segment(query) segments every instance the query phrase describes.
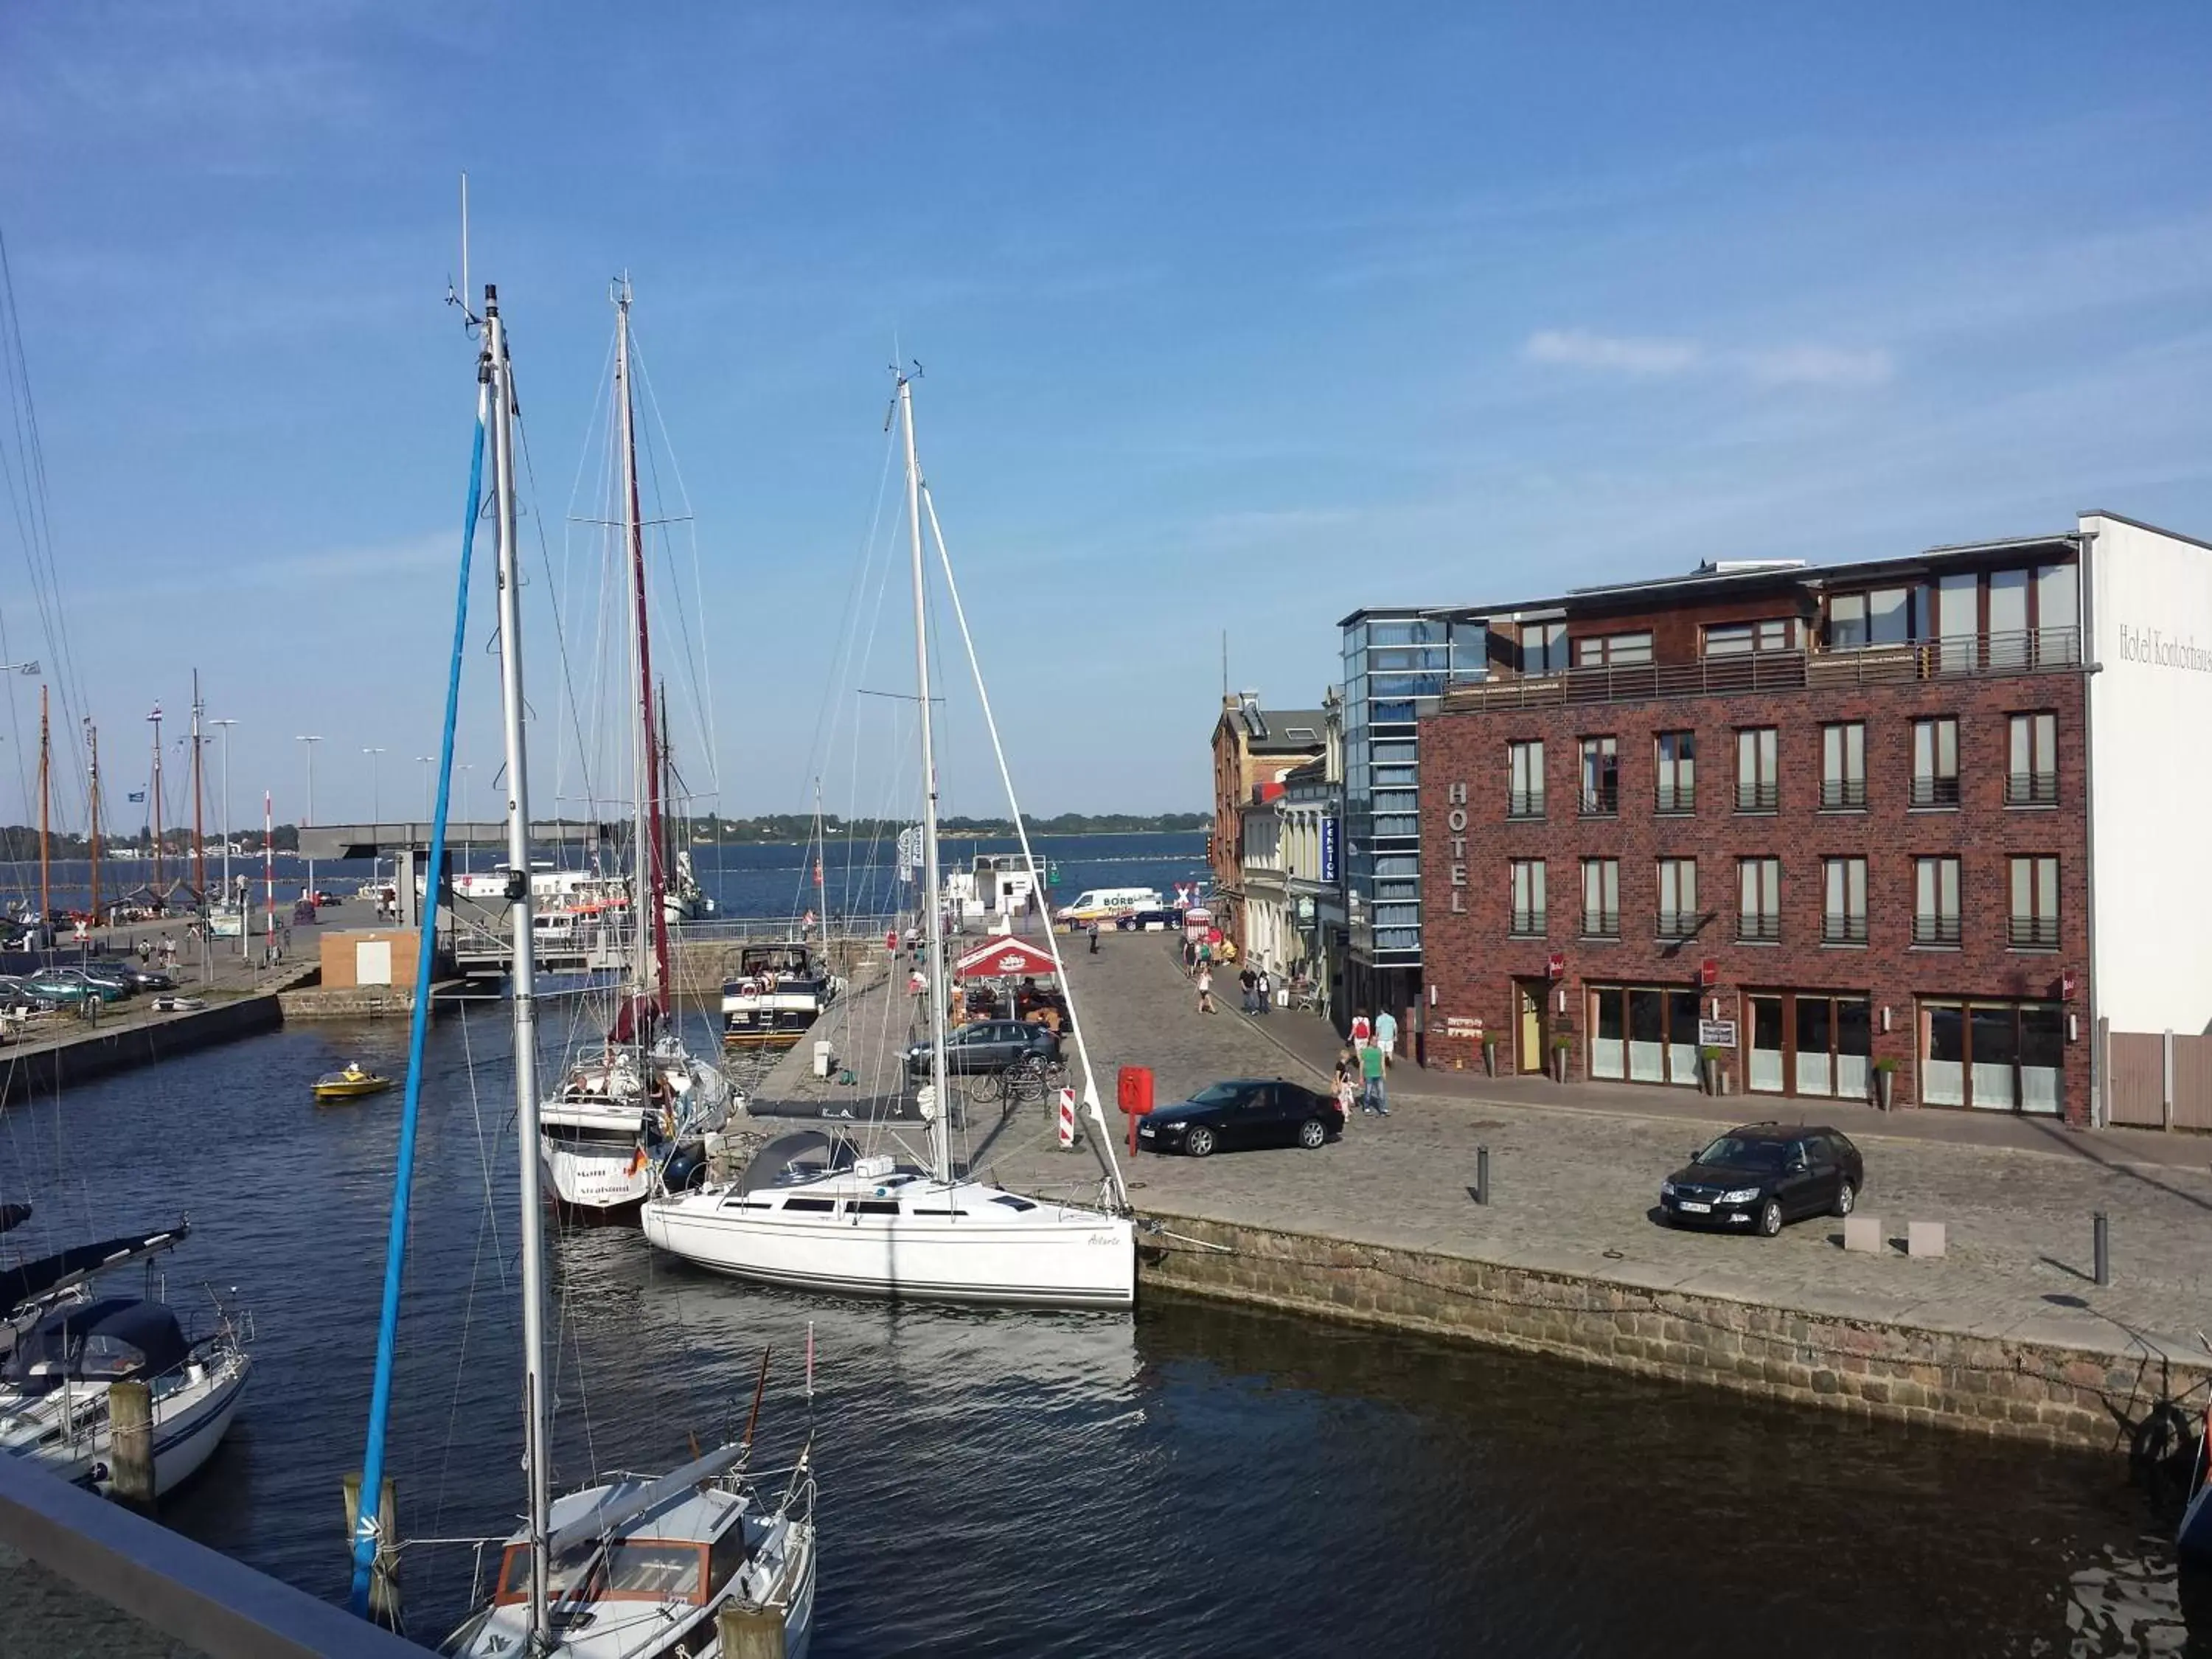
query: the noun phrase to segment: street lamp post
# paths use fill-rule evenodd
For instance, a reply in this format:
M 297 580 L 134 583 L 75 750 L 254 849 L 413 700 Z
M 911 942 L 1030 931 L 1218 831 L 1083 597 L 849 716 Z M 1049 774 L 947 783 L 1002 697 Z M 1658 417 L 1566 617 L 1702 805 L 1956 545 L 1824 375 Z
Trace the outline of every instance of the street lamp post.
M 460 806 L 460 821 L 465 824 L 469 823 L 470 775 L 473 769 L 473 763 L 457 763 L 454 769 L 461 775 Z M 472 836 L 465 832 L 463 839 L 464 872 L 467 872 L 471 868 L 471 857 Z
M 306 823 L 312 824 L 314 817 L 313 795 L 314 766 L 313 761 L 314 745 L 323 740 L 320 734 L 295 736 L 295 740 L 307 745 L 307 785 Z M 307 860 L 308 892 L 312 896 L 315 890 L 313 860 L 310 855 Z M 273 845 L 264 848 L 265 855 L 273 862 Z
M 222 820 L 223 841 L 222 873 L 224 908 L 228 908 L 233 902 L 230 860 L 233 831 L 229 818 L 228 773 L 228 729 L 240 722 L 234 717 L 211 720 L 207 723 L 222 730 Z M 240 954 L 244 955 L 245 921 L 241 905 L 240 922 Z
M 422 797 L 423 808 L 422 822 L 427 826 L 431 822 L 432 811 L 430 768 L 434 763 L 434 757 L 428 756 L 416 756 L 416 760 L 422 768 Z
M 364 747 L 362 752 L 372 759 L 372 823 L 380 823 L 380 795 L 379 787 L 379 757 L 387 750 L 383 747 Z

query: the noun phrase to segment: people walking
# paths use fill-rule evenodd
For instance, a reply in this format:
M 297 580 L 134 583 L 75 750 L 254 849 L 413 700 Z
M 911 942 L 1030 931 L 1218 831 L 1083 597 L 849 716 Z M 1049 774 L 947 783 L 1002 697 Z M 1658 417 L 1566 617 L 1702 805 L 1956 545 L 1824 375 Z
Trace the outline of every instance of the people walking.
M 1371 1028 L 1368 1017 L 1364 1009 L 1356 1013 L 1352 1022 L 1349 1034 L 1352 1046 L 1356 1054 L 1363 1054 L 1370 1043 Z
M 1273 988 L 1271 978 L 1266 969 L 1262 968 L 1257 972 L 1255 987 L 1256 999 L 1256 1012 L 1264 1016 L 1268 1012 L 1272 1003 Z
M 1212 980 L 1210 965 L 1201 963 L 1197 980 L 1198 1007 L 1200 1013 L 1212 1014 L 1217 1012 L 1212 1000 Z
M 1394 1055 L 1399 1029 L 1395 1017 L 1386 1009 L 1376 1016 L 1372 1028 L 1374 1043 L 1383 1054 L 1386 1069 Z
M 1242 1012 L 1249 1016 L 1256 1012 L 1255 988 L 1256 975 L 1249 963 L 1240 972 L 1238 979 L 1242 993 L 1241 1005 Z
M 1089 952 L 1094 955 L 1098 954 L 1100 932 L 1098 924 L 1094 919 L 1087 927 Z
M 1347 1122 L 1353 1111 L 1356 1093 L 1354 1078 L 1357 1062 L 1353 1050 L 1347 1045 L 1341 1049 L 1334 1067 L 1334 1095 L 1340 1114 Z
M 1370 1042 L 1360 1054 L 1364 1085 L 1363 1110 L 1382 1115 L 1389 1115 L 1387 1099 L 1383 1050 L 1378 1043 Z

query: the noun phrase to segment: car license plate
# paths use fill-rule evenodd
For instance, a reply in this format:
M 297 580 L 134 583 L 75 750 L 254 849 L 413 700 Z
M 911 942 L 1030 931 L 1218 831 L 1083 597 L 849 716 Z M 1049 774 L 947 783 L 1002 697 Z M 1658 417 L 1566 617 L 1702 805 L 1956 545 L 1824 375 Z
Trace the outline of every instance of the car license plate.
M 1681 1211 L 1692 1213 L 1709 1213 L 1712 1207 L 1709 1203 L 1686 1200 L 1680 1200 L 1677 1206 Z
M 1139 1133 L 1140 1139 L 1151 1139 L 1155 1137 L 1156 1131 L 1152 1126 L 1144 1125 L 1139 1127 Z

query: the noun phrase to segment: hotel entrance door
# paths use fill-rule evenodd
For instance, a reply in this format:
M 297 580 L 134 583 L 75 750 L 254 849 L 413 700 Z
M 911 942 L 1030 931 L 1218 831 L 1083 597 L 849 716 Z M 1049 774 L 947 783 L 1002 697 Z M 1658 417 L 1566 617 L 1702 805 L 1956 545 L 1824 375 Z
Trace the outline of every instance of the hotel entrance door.
M 1524 1073 L 1541 1073 L 1545 1068 L 1542 1030 L 1542 982 L 1516 980 L 1515 988 L 1517 1011 L 1516 1029 L 1516 1069 Z

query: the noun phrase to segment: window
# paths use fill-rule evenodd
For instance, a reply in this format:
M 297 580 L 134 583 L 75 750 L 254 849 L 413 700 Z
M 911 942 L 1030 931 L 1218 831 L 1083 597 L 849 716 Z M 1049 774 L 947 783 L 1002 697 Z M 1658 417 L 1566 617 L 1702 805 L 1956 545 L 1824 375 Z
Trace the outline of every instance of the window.
M 2005 795 L 2008 806 L 2055 806 L 2057 799 L 2055 713 L 2014 714 L 2009 720 L 2008 766 Z
M 1832 651 L 1869 646 L 1906 643 L 1911 638 L 1910 588 L 1896 587 L 1857 593 L 1835 595 L 1828 603 L 1828 645 Z
M 1699 922 L 1697 896 L 1697 866 L 1694 858 L 1668 858 L 1657 861 L 1657 935 L 1662 939 L 1679 939 L 1690 937 L 1697 931 Z
M 1615 859 L 1586 859 L 1582 861 L 1583 890 L 1583 934 L 1587 937 L 1612 938 L 1619 936 L 1619 863 Z
M 1524 818 L 1541 818 L 1545 814 L 1544 745 L 1540 740 L 1509 743 L 1510 779 L 1508 817 Z
M 1787 618 L 1707 626 L 1704 632 L 1704 653 L 1707 657 L 1754 654 L 1785 651 L 1794 647 L 1795 623 Z
M 1912 943 L 1917 945 L 1955 946 L 1960 943 L 1960 860 L 1952 856 L 1916 858 L 1916 903 Z
M 2070 664 L 2081 660 L 2076 589 L 2076 567 L 2070 563 L 2039 567 L 2033 572 L 2036 614 L 2034 632 L 2032 637 L 2032 666 Z
M 1524 675 L 1537 676 L 1559 672 L 1567 667 L 1566 627 L 1564 622 L 1522 624 L 1519 629 L 1521 671 Z
M 1618 812 L 1618 765 L 1615 738 L 1608 736 L 1587 738 L 1582 740 L 1581 812 L 1584 816 L 1612 817 Z
M 1771 727 L 1746 729 L 1738 731 L 1737 788 L 1736 809 L 1740 812 L 1772 812 L 1778 809 L 1777 731 Z
M 1740 885 L 1739 940 L 1751 943 L 1774 943 L 1779 940 L 1779 859 L 1770 857 L 1755 857 L 1739 860 Z
M 1865 767 L 1865 726 L 1862 721 L 1823 726 L 1823 767 L 1820 804 L 1823 810 L 1863 810 L 1866 805 Z
M 1822 943 L 1863 945 L 1867 942 L 1867 860 L 1863 857 L 1845 857 L 1824 860 L 1824 906 L 1822 932 Z
M 1913 766 L 1910 804 L 1914 808 L 1956 808 L 1960 803 L 1957 720 L 1952 716 L 1917 720 L 1913 722 Z
M 1519 937 L 1543 937 L 1547 931 L 1546 901 L 1546 862 L 1541 860 L 1517 860 L 1510 862 L 1512 909 L 1510 933 Z
M 1653 660 L 1653 636 L 1649 631 L 1603 636 L 1584 637 L 1575 641 L 1575 660 L 1577 666 L 1613 666 L 1649 665 Z
M 1664 813 L 1693 811 L 1695 804 L 1695 738 L 1692 732 L 1660 732 L 1656 738 L 1656 811 Z
M 2055 950 L 2058 948 L 2058 860 L 2052 856 L 2017 856 L 2011 859 L 2009 944 L 2014 950 Z

